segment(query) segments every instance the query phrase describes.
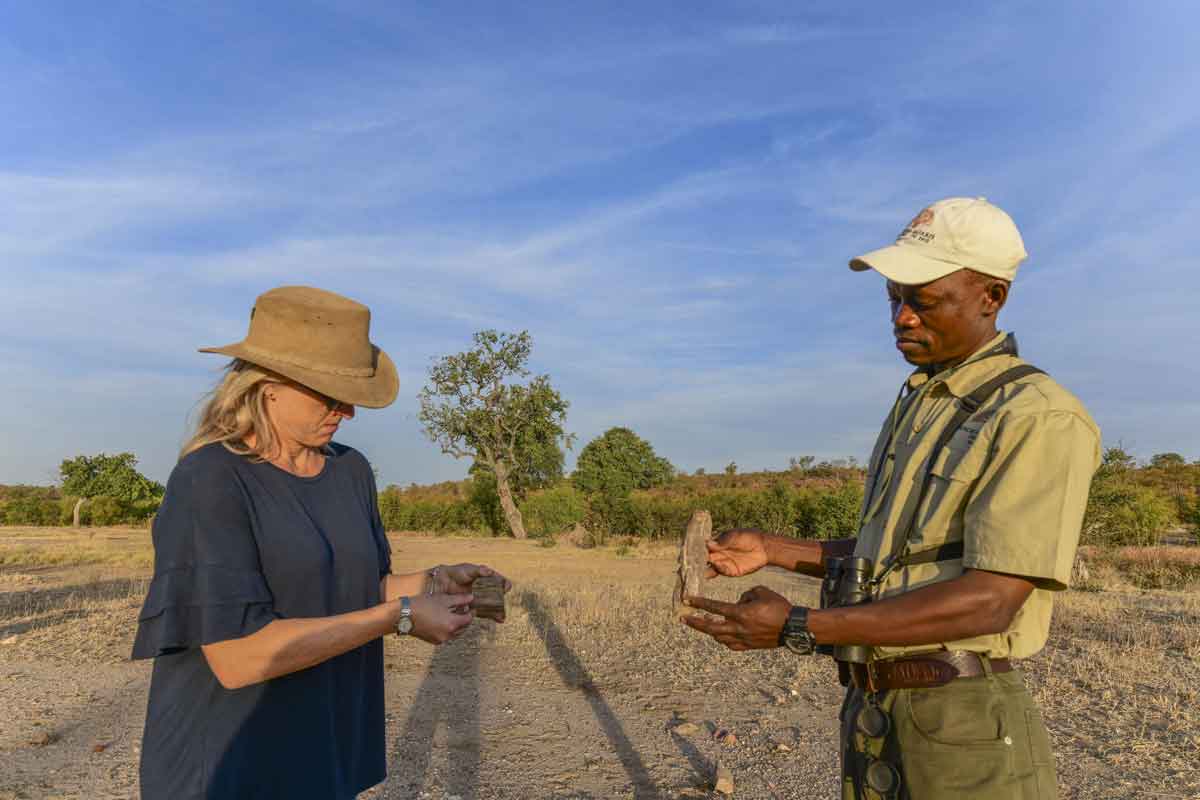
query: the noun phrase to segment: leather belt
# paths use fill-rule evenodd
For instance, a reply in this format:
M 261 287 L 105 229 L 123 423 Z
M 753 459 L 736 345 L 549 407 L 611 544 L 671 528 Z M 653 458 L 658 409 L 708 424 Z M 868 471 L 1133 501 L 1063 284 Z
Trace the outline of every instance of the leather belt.
M 957 678 L 976 677 L 987 674 L 983 664 L 985 657 L 980 654 L 969 651 L 942 651 L 892 659 L 869 662 L 865 664 L 849 663 L 851 682 L 855 687 L 871 692 L 894 689 L 927 688 L 944 685 Z M 991 673 L 1004 673 L 1012 671 L 1013 667 L 1008 658 L 988 659 Z

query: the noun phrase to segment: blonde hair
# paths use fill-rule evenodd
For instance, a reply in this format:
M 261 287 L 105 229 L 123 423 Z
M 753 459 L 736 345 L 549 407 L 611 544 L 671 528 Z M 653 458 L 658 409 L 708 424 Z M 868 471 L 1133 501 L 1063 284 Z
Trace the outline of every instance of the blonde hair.
M 218 442 L 231 452 L 250 457 L 255 461 L 267 461 L 277 448 L 278 439 L 267 415 L 264 389 L 270 384 L 287 382 L 281 376 L 244 360 L 235 359 L 229 363 L 222 379 L 207 396 L 197 422 L 195 431 L 182 448 L 179 459 L 207 445 Z M 254 440 L 253 447 L 245 441 L 249 437 Z

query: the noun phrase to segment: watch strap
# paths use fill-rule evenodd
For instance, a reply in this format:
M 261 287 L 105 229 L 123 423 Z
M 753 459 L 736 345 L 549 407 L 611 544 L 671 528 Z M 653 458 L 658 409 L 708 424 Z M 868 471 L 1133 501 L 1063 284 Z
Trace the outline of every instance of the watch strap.
M 397 635 L 404 636 L 410 634 L 413 628 L 412 609 L 410 599 L 406 596 L 402 596 L 399 600 L 401 607 L 399 620 L 397 620 L 396 631 Z

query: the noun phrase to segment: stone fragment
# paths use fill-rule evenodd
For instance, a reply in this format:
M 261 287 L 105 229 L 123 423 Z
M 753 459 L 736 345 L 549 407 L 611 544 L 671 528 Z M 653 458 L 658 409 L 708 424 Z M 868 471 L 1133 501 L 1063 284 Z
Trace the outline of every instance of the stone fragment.
M 718 761 L 714 784 L 714 790 L 725 795 L 732 795 L 734 791 L 734 782 L 732 772 Z
M 735 746 L 738 740 L 736 736 L 732 731 L 725 729 L 719 729 L 713 736 L 714 740 L 725 746 L 730 747 Z
M 700 727 L 696 724 L 692 722 L 685 722 L 672 728 L 672 732 L 681 736 L 692 736 L 700 733 Z
M 706 577 L 708 560 L 706 543 L 712 536 L 712 520 L 709 512 L 700 510 L 693 513 L 688 523 L 685 534 L 680 546 L 675 587 L 673 595 L 673 615 L 678 616 L 686 616 L 697 612 L 689 606 L 684 605 L 683 600 L 684 595 L 702 596 Z
M 504 622 L 506 617 L 504 586 L 504 580 L 497 576 L 482 576 L 475 579 L 471 588 L 473 598 L 471 606 L 477 616 L 494 620 L 498 622 Z

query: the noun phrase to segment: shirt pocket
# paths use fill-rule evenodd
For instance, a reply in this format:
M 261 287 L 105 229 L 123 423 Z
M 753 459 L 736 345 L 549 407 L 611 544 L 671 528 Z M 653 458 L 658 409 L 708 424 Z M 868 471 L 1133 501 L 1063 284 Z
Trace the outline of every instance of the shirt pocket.
M 924 496 L 918 512 L 918 524 L 914 532 L 914 542 L 927 547 L 962 538 L 962 510 L 970 494 L 971 489 L 983 468 L 986 447 L 966 443 L 967 439 L 960 430 L 940 452 L 933 455 L 934 461 L 923 489 Z

